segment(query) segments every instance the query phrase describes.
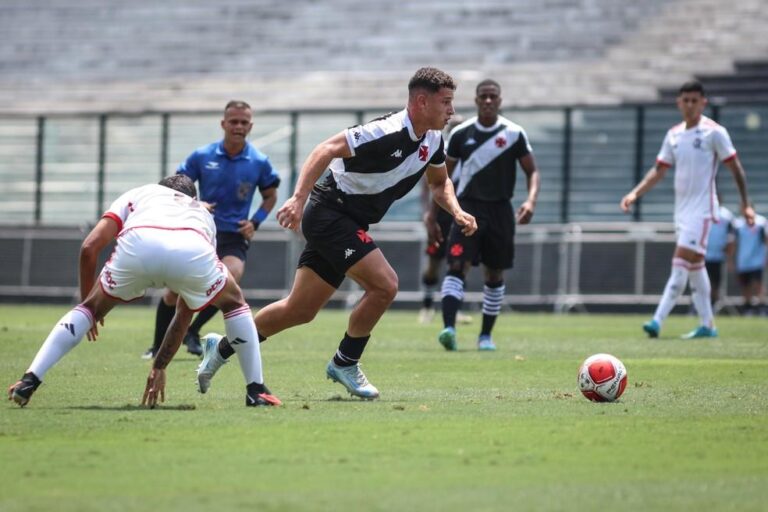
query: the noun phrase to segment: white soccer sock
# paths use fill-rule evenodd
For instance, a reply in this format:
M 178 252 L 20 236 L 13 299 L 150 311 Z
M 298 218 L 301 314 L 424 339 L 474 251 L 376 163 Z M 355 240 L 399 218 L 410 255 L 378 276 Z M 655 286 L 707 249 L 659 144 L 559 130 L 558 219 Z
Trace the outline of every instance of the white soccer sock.
M 246 305 L 224 314 L 224 320 L 226 332 L 229 343 L 237 354 L 246 385 L 255 382 L 259 384 L 264 384 L 258 335 L 250 307 Z
M 673 258 L 672 263 L 672 270 L 661 299 L 654 314 L 654 319 L 660 326 L 676 304 L 677 299 L 684 290 L 687 283 L 690 263 L 681 258 Z
M 494 287 L 490 287 L 486 284 L 483 289 L 483 296 L 482 313 L 485 315 L 498 316 L 501 310 L 505 292 L 505 285 L 503 282 L 500 286 Z
M 27 371 L 33 373 L 42 381 L 48 370 L 52 367 L 80 342 L 93 324 L 93 314 L 82 305 L 78 305 L 63 316 L 52 330 L 39 350 Z
M 692 266 L 689 272 L 689 277 L 691 289 L 691 296 L 701 321 L 701 325 L 711 328 L 713 328 L 713 313 L 710 299 L 711 285 L 708 274 L 703 263 Z

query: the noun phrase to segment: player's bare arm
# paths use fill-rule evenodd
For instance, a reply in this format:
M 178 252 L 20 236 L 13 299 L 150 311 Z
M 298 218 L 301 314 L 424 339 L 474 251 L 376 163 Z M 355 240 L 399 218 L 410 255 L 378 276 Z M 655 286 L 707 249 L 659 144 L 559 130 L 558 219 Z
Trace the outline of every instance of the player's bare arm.
M 624 212 L 628 212 L 631 205 L 640 197 L 655 186 L 665 175 L 670 166 L 661 162 L 657 162 L 654 166 L 652 166 L 641 181 L 626 195 L 621 199 L 620 206 Z
M 156 406 L 159 401 L 164 403 L 164 392 L 166 380 L 166 369 L 181 345 L 194 313 L 186 304 L 180 296 L 177 300 L 176 312 L 166 332 L 162 343 L 157 352 L 152 369 L 149 374 L 142 399 L 142 405 L 147 405 L 152 408 Z
M 732 158 L 724 162 L 725 166 L 729 169 L 732 174 L 740 195 L 741 203 L 741 212 L 749 226 L 753 226 L 755 219 L 755 213 L 748 196 L 746 181 L 746 175 L 742 165 L 737 155 L 734 155 Z
M 260 191 L 262 198 L 262 202 L 258 209 L 269 214 L 275 206 L 277 199 L 277 187 L 271 187 Z M 243 219 L 238 222 L 239 226 L 238 231 L 243 237 L 250 240 L 258 227 L 249 219 Z
M 293 195 L 284 203 L 277 213 L 277 219 L 282 227 L 293 230 L 299 230 L 305 204 L 314 185 L 334 158 L 348 158 L 353 156 L 346 139 L 346 133 L 342 131 L 316 146 L 310 154 L 301 169 Z
M 529 154 L 523 157 L 519 161 L 522 169 L 526 176 L 528 195 L 526 199 L 518 209 L 516 217 L 516 222 L 522 225 L 530 222 L 534 214 L 535 207 L 539 192 L 540 180 L 540 175 L 533 154 Z
M 472 235 L 477 229 L 477 224 L 474 217 L 461 209 L 452 183 L 448 177 L 447 166 L 445 164 L 434 166 L 432 165 L 428 166 L 426 173 L 431 192 L 434 202 L 444 209 L 452 215 L 457 225 L 461 226 L 462 233 L 468 236 Z

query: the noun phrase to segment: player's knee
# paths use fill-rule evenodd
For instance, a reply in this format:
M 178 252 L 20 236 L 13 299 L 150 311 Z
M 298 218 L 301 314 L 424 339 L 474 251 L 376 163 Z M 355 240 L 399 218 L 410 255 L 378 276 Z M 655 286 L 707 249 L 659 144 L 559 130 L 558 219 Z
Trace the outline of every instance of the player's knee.
M 290 311 L 292 312 L 290 314 L 294 321 L 294 325 L 299 325 L 309 323 L 313 321 L 316 316 L 318 312 L 316 309 L 307 307 L 298 307 Z
M 377 281 L 374 288 L 368 291 L 368 292 L 376 295 L 380 300 L 388 305 L 393 302 L 398 292 L 399 282 L 397 275 L 393 273 L 385 278 Z

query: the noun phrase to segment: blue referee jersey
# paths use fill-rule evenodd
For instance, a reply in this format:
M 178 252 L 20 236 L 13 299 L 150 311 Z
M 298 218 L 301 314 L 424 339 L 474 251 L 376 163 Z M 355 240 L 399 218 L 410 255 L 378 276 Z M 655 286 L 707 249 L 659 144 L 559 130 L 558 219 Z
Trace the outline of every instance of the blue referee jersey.
M 755 222 L 753 226 L 749 226 L 743 217 L 737 218 L 734 222 L 734 228 L 737 242 L 736 251 L 736 269 L 737 273 L 745 273 L 763 269 L 766 265 L 766 229 L 768 221 L 761 215 L 755 215 Z
M 248 219 L 256 189 L 263 190 L 278 186 L 280 182 L 279 176 L 272 166 L 267 156 L 247 142 L 240 154 L 230 157 L 224 149 L 222 140 L 196 149 L 178 168 L 177 173 L 186 175 L 199 184 L 200 200 L 210 203 L 215 203 L 214 218 L 218 232 L 238 232 L 240 220 Z
M 720 206 L 719 211 L 719 221 L 715 223 L 711 224 L 705 258 L 707 262 L 721 263 L 725 260 L 726 254 L 726 248 L 733 233 L 732 223 L 734 218 L 733 214 L 725 206 Z

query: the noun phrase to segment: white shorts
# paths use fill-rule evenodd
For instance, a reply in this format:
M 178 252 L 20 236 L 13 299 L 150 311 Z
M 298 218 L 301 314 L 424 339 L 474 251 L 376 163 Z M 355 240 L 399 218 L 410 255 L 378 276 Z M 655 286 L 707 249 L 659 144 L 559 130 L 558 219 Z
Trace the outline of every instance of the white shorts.
M 105 264 L 99 278 L 101 288 L 108 296 L 124 301 L 130 301 L 144 296 L 148 288 L 168 288 L 180 295 L 190 309 L 199 310 L 210 304 L 225 286 L 229 272 L 216 255 L 215 247 L 197 232 L 190 230 L 171 230 L 152 228 L 135 228 L 119 236 L 113 255 Z
M 701 217 L 694 219 L 685 219 L 684 221 L 676 223 L 677 242 L 677 246 L 686 248 L 694 251 L 700 254 L 706 254 L 709 233 L 711 225 L 713 221 L 710 217 Z

